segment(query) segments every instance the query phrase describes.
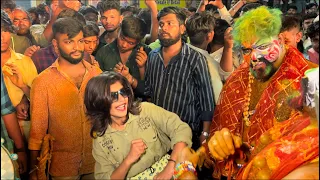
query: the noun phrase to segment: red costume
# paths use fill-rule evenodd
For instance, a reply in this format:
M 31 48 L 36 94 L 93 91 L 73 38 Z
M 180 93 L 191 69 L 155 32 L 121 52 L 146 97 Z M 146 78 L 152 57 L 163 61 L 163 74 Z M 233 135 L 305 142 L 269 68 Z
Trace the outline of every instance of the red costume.
M 214 116 L 210 131 L 212 136 L 215 131 L 227 128 L 233 133 L 243 138 L 246 144 L 254 146 L 261 135 L 280 122 L 287 120 L 297 115 L 296 110 L 292 105 L 297 106 L 301 105 L 302 99 L 300 94 L 301 90 L 300 81 L 304 75 L 304 72 L 309 69 L 317 66 L 304 59 L 302 54 L 296 49 L 289 47 L 287 51 L 281 65 L 268 82 L 269 82 L 259 98 L 255 96 L 257 103 L 251 114 L 249 117 L 251 124 L 244 132 L 244 127 L 243 114 L 245 106 L 249 106 L 246 103 L 246 92 L 248 88 L 249 80 L 249 64 L 245 62 L 229 77 L 221 92 L 219 102 L 215 109 Z M 218 177 L 222 174 L 235 176 L 236 168 L 235 156 L 229 156 L 228 160 L 221 162 L 216 162 L 214 177 Z M 237 159 L 244 159 L 245 155 L 240 149 L 237 154 Z

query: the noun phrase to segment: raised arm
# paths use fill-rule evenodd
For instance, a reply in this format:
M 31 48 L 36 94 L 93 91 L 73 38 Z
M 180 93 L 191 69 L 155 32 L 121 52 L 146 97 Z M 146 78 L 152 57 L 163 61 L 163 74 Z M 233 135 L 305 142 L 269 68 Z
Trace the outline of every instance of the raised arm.
M 145 0 L 145 4 L 147 5 L 151 12 L 151 24 L 150 35 L 146 40 L 146 44 L 149 44 L 155 41 L 158 37 L 158 26 L 157 13 L 158 15 L 157 5 L 155 0 Z

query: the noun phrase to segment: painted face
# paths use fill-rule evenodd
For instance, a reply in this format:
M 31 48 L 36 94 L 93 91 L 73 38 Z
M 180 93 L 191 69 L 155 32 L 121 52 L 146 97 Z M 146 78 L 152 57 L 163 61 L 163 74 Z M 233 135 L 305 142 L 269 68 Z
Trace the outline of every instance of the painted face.
M 113 103 L 111 104 L 110 113 L 112 119 L 117 118 L 122 118 L 127 116 L 128 110 L 128 94 L 127 90 L 124 89 L 122 84 L 120 82 L 116 82 L 110 86 L 110 90 L 111 96 L 113 100 Z
M 276 71 L 277 67 L 274 66 L 275 63 L 279 58 L 282 50 L 279 42 L 280 41 L 275 38 L 265 38 L 267 39 L 262 39 L 253 44 L 251 47 L 242 47 L 243 54 L 245 59 L 249 62 L 250 62 L 250 70 L 252 74 L 256 79 L 265 81 L 266 80 L 270 78 L 274 73 Z
M 18 9 L 17 9 L 13 11 L 13 24 L 19 28 L 17 32 L 18 35 L 26 35 L 29 31 L 30 25 L 31 27 L 31 22 L 26 12 L 22 11 Z
M 120 52 L 123 53 L 130 51 L 138 44 L 138 41 L 132 38 L 126 37 L 121 33 L 121 30 L 118 35 L 117 41 L 117 45 Z
M 96 49 L 99 43 L 99 40 L 97 36 L 92 36 L 84 38 L 84 51 L 88 52 L 91 55 Z
M 73 64 L 78 64 L 83 59 L 84 51 L 84 45 L 83 32 L 79 32 L 75 37 L 71 38 L 69 38 L 67 34 L 62 34 L 58 33 L 56 36 L 56 38 L 52 41 L 55 48 L 57 48 L 59 51 L 60 56 L 62 57 L 70 63 Z
M 159 22 L 159 26 L 158 37 L 162 46 L 167 47 L 171 46 L 171 45 L 175 44 L 181 39 L 181 35 L 182 35 L 184 31 L 182 27 L 184 25 L 180 25 L 178 20 L 175 14 L 169 14 L 165 16 L 160 18 Z
M 120 12 L 115 9 L 111 9 L 106 11 L 102 14 L 100 19 L 103 26 L 107 32 L 113 32 L 118 29 L 123 18 L 123 16 L 121 16 Z
M 6 52 L 9 48 L 9 47 L 11 40 L 11 35 L 9 31 L 1 29 L 1 53 Z
M 292 29 L 285 31 L 279 34 L 279 38 L 281 41 L 287 45 L 289 45 L 293 47 L 297 48 L 297 44 L 298 44 L 302 37 L 302 32 L 300 32 L 299 28 L 292 28 Z

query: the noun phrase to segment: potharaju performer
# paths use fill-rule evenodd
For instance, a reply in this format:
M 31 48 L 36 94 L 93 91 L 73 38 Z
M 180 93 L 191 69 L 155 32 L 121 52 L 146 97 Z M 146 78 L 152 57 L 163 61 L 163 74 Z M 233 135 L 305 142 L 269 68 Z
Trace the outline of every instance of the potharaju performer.
M 245 61 L 228 79 L 221 92 L 219 100 L 215 110 L 210 132 L 209 142 L 196 154 L 198 155 L 205 151 L 207 155 L 206 164 L 211 164 L 214 169 L 213 178 L 219 178 L 223 176 L 239 179 L 279 179 L 290 177 L 309 179 L 318 174 L 318 170 L 319 141 L 317 123 L 314 112 L 303 106 L 301 80 L 306 70 L 318 66 L 303 58 L 302 54 L 295 48 L 284 45 L 277 39 L 281 26 L 281 11 L 276 9 L 270 9 L 264 6 L 247 12 L 236 21 L 233 32 L 235 44 L 241 47 Z M 182 164 L 191 162 L 194 166 L 194 155 L 182 155 L 180 159 Z M 176 171 L 181 169 L 177 163 Z M 190 162 L 184 162 L 185 158 Z M 296 173 L 293 177 L 291 173 Z

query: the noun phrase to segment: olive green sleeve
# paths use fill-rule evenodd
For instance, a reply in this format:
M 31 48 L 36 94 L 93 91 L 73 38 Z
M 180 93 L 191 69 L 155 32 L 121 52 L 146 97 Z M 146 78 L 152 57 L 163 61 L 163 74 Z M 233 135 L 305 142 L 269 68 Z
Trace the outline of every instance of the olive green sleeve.
M 170 138 L 171 142 L 171 149 L 173 149 L 174 145 L 179 142 L 185 142 L 190 148 L 192 145 L 192 133 L 191 129 L 188 124 L 182 121 L 181 120 L 178 115 L 177 115 L 151 103 L 150 103 L 145 102 L 141 104 L 142 111 L 141 112 L 142 114 L 148 116 L 155 124 L 157 129 L 161 131 L 167 135 Z
M 111 175 L 115 169 L 114 165 L 111 162 L 108 158 L 107 154 L 103 149 L 99 143 L 99 141 L 100 140 L 97 139 L 93 140 L 93 148 L 92 153 L 93 151 L 93 156 L 96 162 L 95 164 L 95 168 L 94 173 L 95 179 L 110 179 Z

